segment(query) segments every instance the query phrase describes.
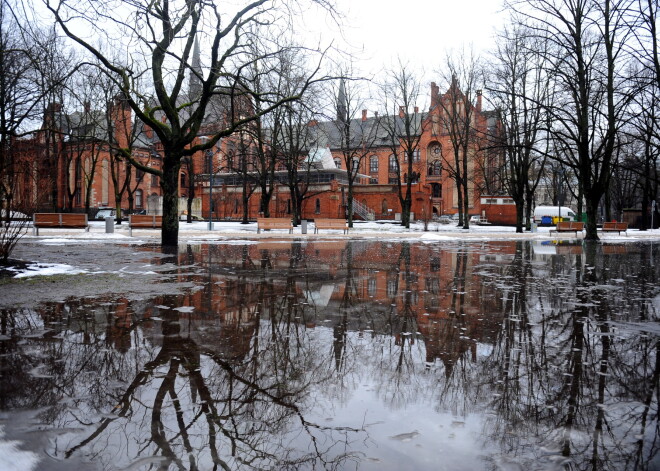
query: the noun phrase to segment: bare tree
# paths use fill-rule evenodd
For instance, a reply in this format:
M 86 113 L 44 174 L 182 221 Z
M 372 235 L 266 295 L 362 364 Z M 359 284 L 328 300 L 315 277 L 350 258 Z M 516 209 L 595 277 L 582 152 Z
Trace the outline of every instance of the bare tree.
M 618 133 L 622 126 L 626 107 L 631 99 L 626 66 L 629 61 L 624 47 L 629 33 L 626 21 L 631 0 L 606 0 L 602 2 L 562 0 L 535 0 L 525 1 L 513 0 L 508 3 L 529 25 L 531 34 L 551 44 L 539 52 L 545 55 L 548 72 L 554 74 L 557 89 L 562 91 L 546 109 L 552 126 L 551 132 L 557 144 L 557 158 L 576 172 L 580 188 L 579 195 L 585 199 L 587 216 L 586 239 L 598 239 L 596 228 L 599 204 L 609 185 Z
M 229 5 L 199 1 L 169 1 L 144 4 L 127 0 L 114 4 L 90 4 L 84 1 L 44 0 L 47 8 L 64 33 L 98 59 L 114 79 L 137 118 L 149 126 L 158 137 L 164 153 L 162 171 L 145 166 L 125 153 L 135 166 L 146 172 L 159 175 L 163 198 L 163 216 L 162 245 L 175 247 L 178 242 L 178 187 L 179 172 L 184 158 L 213 147 L 221 138 L 229 136 L 246 124 L 287 102 L 297 99 L 319 76 L 319 67 L 314 67 L 303 83 L 290 96 L 264 93 L 259 95 L 265 105 L 259 112 L 240 105 L 250 101 L 255 94 L 246 75 L 255 59 L 247 54 L 247 46 L 253 36 L 251 26 L 259 24 L 267 27 L 273 38 L 287 37 L 288 19 L 298 13 L 298 3 L 288 2 L 279 7 L 269 0 L 257 0 L 240 4 L 233 11 Z M 112 47 L 118 43 L 134 45 L 134 62 L 129 66 L 116 62 L 87 40 L 88 36 L 100 37 Z M 224 122 L 220 123 L 205 142 L 200 142 L 198 138 L 211 102 L 223 100 L 225 112 Z M 206 45 L 206 69 L 197 69 L 193 63 L 193 48 L 196 38 Z M 182 88 L 190 70 L 195 73 L 201 83 L 195 96 L 191 96 Z M 134 78 L 150 76 L 149 86 L 153 87 L 153 96 L 147 96 L 134 88 Z M 317 7 L 333 9 L 326 0 L 309 0 Z M 131 18 L 126 21 L 118 20 L 117 9 L 122 10 L 121 18 Z M 84 38 L 78 31 L 89 32 Z M 318 51 L 317 62 L 324 55 Z M 275 47 L 283 47 L 274 41 Z
M 304 201 L 318 194 L 313 188 L 315 182 L 313 177 L 317 174 L 316 135 L 312 128 L 316 121 L 311 107 L 305 97 L 301 100 L 289 103 L 275 111 L 274 119 L 280 122 L 277 128 L 277 134 L 273 134 L 273 146 L 277 153 L 277 163 L 286 170 L 285 183 L 289 190 L 291 207 L 286 209 L 292 213 L 294 226 L 301 222 Z
M 452 152 L 448 155 L 443 152 L 444 165 L 449 173 L 454 179 L 457 192 L 457 200 L 459 212 L 459 224 L 465 229 L 469 228 L 469 210 L 471 202 L 471 191 L 473 187 L 475 174 L 474 169 L 479 146 L 478 139 L 486 136 L 479 136 L 476 124 L 477 114 L 475 104 L 480 97 L 482 92 L 480 86 L 482 75 L 479 62 L 474 56 L 461 53 L 457 56 L 448 55 L 443 66 L 443 74 L 449 90 L 439 101 L 440 110 L 439 119 L 449 138 Z
M 379 125 L 386 136 L 386 142 L 392 153 L 390 164 L 390 171 L 394 171 L 396 175 L 396 182 L 401 210 L 401 225 L 410 228 L 410 215 L 412 203 L 412 184 L 417 182 L 421 172 L 420 153 L 420 141 L 427 123 L 417 104 L 420 99 L 421 87 L 420 81 L 415 77 L 407 65 L 400 63 L 398 69 L 390 71 L 387 81 L 383 86 L 384 103 L 387 110 L 391 110 L 393 114 L 382 118 Z
M 345 80 L 344 75 L 351 75 L 342 73 L 338 87 L 333 90 L 331 101 L 334 105 L 336 114 L 331 120 L 327 130 L 333 138 L 329 136 L 332 146 L 341 153 L 343 163 L 347 171 L 347 182 L 346 211 L 349 227 L 353 227 L 354 205 L 354 187 L 359 175 L 360 169 L 364 166 L 367 155 L 371 153 L 377 139 L 380 121 L 379 119 L 367 119 L 365 115 L 359 116 L 360 110 L 364 109 L 367 97 L 361 82 L 353 80 Z
M 16 244 L 25 233 L 28 220 L 11 221 L 17 210 L 29 215 L 43 203 L 45 194 L 39 186 L 39 182 L 55 181 L 54 172 L 44 171 L 43 162 L 24 157 L 40 153 L 42 144 L 35 136 L 40 123 L 35 117 L 39 115 L 46 99 L 61 87 L 73 67 L 65 58 L 60 43 L 51 31 L 36 29 L 31 36 L 21 29 L 22 19 L 15 10 L 13 2 L 0 0 L 0 262 L 7 263 L 8 258 Z
M 52 31 L 35 30 L 32 35 L 25 34 L 19 25 L 24 21 L 13 8 L 13 3 L 4 0 L 0 2 L 0 209 L 7 209 L 3 214 L 8 218 L 17 193 L 22 187 L 26 192 L 22 198 L 38 199 L 38 195 L 33 191 L 30 195 L 25 188 L 28 179 L 32 181 L 26 186 L 32 186 L 39 169 L 35 167 L 36 163 L 27 164 L 19 159 L 18 150 L 21 138 L 27 137 L 37 130 L 40 123 L 35 118 L 44 106 L 45 99 L 61 86 L 73 67 L 64 60 L 61 45 Z
M 660 83 L 649 79 L 649 72 L 641 74 L 642 85 L 639 92 L 635 94 L 630 121 L 632 132 L 630 136 L 637 144 L 626 161 L 628 169 L 638 175 L 639 185 L 639 191 L 641 198 L 641 230 L 651 228 L 649 218 L 651 202 L 658 198 L 660 183 L 660 170 L 659 166 L 660 152 L 660 136 L 657 125 L 660 115 Z
M 544 108 L 552 97 L 551 80 L 543 63 L 545 55 L 537 52 L 547 46 L 546 42 L 538 40 L 528 34 L 525 27 L 515 24 L 509 29 L 505 29 L 499 39 L 495 55 L 495 60 L 487 89 L 498 112 L 498 119 L 501 125 L 501 131 L 489 137 L 491 144 L 503 150 L 505 155 L 502 179 L 505 189 L 516 205 L 516 232 L 522 232 L 525 218 L 530 221 L 534 194 L 541 177 L 547 156 L 548 141 L 544 132 L 546 125 Z

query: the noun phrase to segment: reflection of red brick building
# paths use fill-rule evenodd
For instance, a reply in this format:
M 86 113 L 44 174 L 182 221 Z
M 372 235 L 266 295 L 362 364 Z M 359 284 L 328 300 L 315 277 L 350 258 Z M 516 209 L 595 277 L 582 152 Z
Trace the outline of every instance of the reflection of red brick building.
M 347 313 L 348 330 L 370 329 L 380 331 L 395 319 L 399 323 L 386 328 L 396 335 L 404 331 L 420 332 L 426 346 L 427 361 L 441 360 L 448 370 L 466 352 L 476 356 L 476 342 L 490 342 L 498 330 L 502 314 L 501 298 L 493 284 L 485 284 L 475 268 L 480 262 L 480 254 L 445 250 L 437 250 L 425 245 L 407 245 L 384 242 L 364 242 L 328 241 L 303 244 L 281 241 L 246 245 L 206 246 L 192 255 L 196 264 L 207 265 L 208 274 L 198 276 L 205 288 L 186 296 L 184 304 L 196 307 L 192 314 L 183 314 L 186 318 L 210 321 L 217 319 L 225 328 L 224 339 L 229 331 L 238 351 L 245 351 L 256 319 L 287 320 L 313 327 L 317 325 L 332 327 L 342 314 Z M 495 248 L 503 263 L 508 264 L 515 249 L 515 242 L 500 242 Z

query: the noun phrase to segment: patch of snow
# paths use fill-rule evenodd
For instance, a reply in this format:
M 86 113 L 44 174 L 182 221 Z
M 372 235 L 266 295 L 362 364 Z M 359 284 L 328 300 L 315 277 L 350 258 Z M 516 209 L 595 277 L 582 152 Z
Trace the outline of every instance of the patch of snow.
M 174 308 L 173 310 L 186 313 L 192 312 L 196 309 L 195 308 L 194 306 L 180 306 L 182 307 Z
M 21 443 L 17 441 L 9 441 L 3 440 L 5 434 L 3 429 L 0 425 L 0 468 L 4 471 L 31 471 L 35 469 L 40 461 L 38 455 L 29 451 L 20 450 L 19 447 Z
M 18 272 L 13 278 L 20 278 L 36 276 L 48 276 L 64 274 L 72 275 L 84 273 L 87 273 L 87 271 L 64 264 L 40 263 L 34 263 L 27 266 L 25 271 L 14 270 Z
M 420 240 L 429 242 L 441 240 L 458 240 L 461 238 L 457 236 L 449 236 L 432 233 L 425 233 L 420 236 Z

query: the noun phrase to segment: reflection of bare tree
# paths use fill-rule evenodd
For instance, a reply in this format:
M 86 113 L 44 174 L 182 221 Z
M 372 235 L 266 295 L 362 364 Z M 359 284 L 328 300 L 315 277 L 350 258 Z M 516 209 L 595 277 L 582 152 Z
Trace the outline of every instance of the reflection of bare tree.
M 519 244 L 508 272 L 506 316 L 491 358 L 483 364 L 483 372 L 490 377 L 496 391 L 492 402 L 497 414 L 489 419 L 489 438 L 500 442 L 504 452 L 524 466 L 548 462 L 570 469 L 648 469 L 656 452 L 655 435 L 649 440 L 647 420 L 653 410 L 657 427 L 657 400 L 658 380 L 657 339 L 634 339 L 627 335 L 621 336 L 611 325 L 622 313 L 628 321 L 634 310 L 629 306 L 642 300 L 637 293 L 624 293 L 629 287 L 616 286 L 634 272 L 634 277 L 644 278 L 635 262 L 622 263 L 621 257 L 604 256 L 598 244 L 585 244 L 583 255 L 555 257 L 550 267 L 554 277 L 530 277 L 534 266 L 525 245 Z M 630 408 L 619 405 L 623 398 L 645 404 L 643 408 Z M 632 436 L 639 437 L 637 453 L 633 453 L 630 444 Z M 544 444 L 545 454 L 538 453 L 532 443 Z
M 560 254 L 541 264 L 525 242 L 445 247 L 380 243 L 367 246 L 379 250 L 377 263 L 369 251 L 351 243 L 328 249 L 334 258 L 328 271 L 311 261 L 316 251 L 303 244 L 265 244 L 258 246 L 211 246 L 178 254 L 180 267 L 172 272 L 198 286 L 185 295 L 130 302 L 120 297 L 104 300 L 79 300 L 47 306 L 39 312 L 0 313 L 1 363 L 0 399 L 4 408 L 40 408 L 41 426 L 73 430 L 55 436 L 51 450 L 58 457 L 94 456 L 101 465 L 131 466 L 139 459 L 156 469 L 341 468 L 361 446 L 354 441 L 366 438 L 359 419 L 327 427 L 328 409 L 347 403 L 354 391 L 374 395 L 369 407 L 385 415 L 411 405 L 428 404 L 457 421 L 484 422 L 483 447 L 495 463 L 517 461 L 522 468 L 551 467 L 580 470 L 651 469 L 657 454 L 660 360 L 658 339 L 642 321 L 657 318 L 653 301 L 659 294 L 658 268 L 644 261 L 658 255 L 652 245 L 630 246 L 625 254 L 606 255 L 600 245 L 586 245 L 582 254 Z
M 403 407 L 420 394 L 424 383 L 418 373 L 424 369 L 421 365 L 423 342 L 416 342 L 418 335 L 417 318 L 417 303 L 419 294 L 418 279 L 418 272 L 411 262 L 411 245 L 407 242 L 402 242 L 396 264 L 391 267 L 387 275 L 387 300 L 389 304 L 388 317 L 387 336 L 380 339 L 382 343 L 377 360 L 378 368 L 374 373 L 378 388 L 385 401 L 392 407 Z
M 354 429 L 337 429 L 316 424 L 305 417 L 305 392 L 316 383 L 327 379 L 322 370 L 309 374 L 303 374 L 319 360 L 306 345 L 283 347 L 291 330 L 286 328 L 269 332 L 267 338 L 255 332 L 254 350 L 240 363 L 226 359 L 222 352 L 199 344 L 184 330 L 178 311 L 168 310 L 160 313 L 162 320 L 160 324 L 162 345 L 153 359 L 145 363 L 115 402 L 117 406 L 111 415 L 102 419 L 85 439 L 67 448 L 65 456 L 69 457 L 81 449 L 95 449 L 119 428 L 131 429 L 145 446 L 139 454 L 146 456 L 161 456 L 178 469 L 208 469 L 209 464 L 229 470 L 238 462 L 254 466 L 296 466 L 315 462 L 332 465 L 347 457 L 333 448 L 338 438 L 328 441 L 332 434 L 358 432 Z M 291 448 L 286 437 L 301 430 L 308 438 L 311 452 L 302 453 Z M 162 299 L 161 303 L 170 304 L 176 300 Z M 274 331 L 277 337 L 269 338 Z

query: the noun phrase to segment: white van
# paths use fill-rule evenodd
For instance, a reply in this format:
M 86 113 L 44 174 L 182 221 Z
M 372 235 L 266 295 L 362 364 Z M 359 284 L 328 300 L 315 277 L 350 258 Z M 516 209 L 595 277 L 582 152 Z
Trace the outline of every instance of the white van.
M 543 217 L 548 217 L 553 218 L 561 216 L 562 219 L 567 218 L 571 221 L 576 221 L 576 213 L 572 209 L 568 207 L 552 206 L 537 206 L 534 210 L 534 220 L 537 224 L 542 222 Z

